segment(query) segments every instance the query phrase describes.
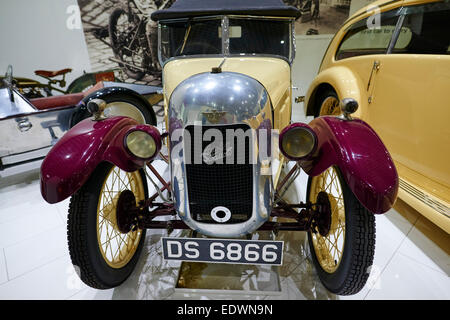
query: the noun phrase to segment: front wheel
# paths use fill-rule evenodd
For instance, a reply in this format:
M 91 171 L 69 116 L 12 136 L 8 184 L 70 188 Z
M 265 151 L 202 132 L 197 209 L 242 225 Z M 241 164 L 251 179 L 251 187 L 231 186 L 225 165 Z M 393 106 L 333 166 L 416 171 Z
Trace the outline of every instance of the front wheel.
M 323 285 L 332 293 L 340 295 L 348 295 L 355 294 L 363 288 L 368 278 L 373 261 L 375 246 L 375 220 L 374 215 L 362 206 L 346 183 L 337 167 L 331 167 L 320 175 L 309 178 L 307 199 L 313 203 L 319 203 L 320 197 L 327 196 L 329 201 L 331 219 L 324 219 L 329 222 L 325 228 L 320 228 L 320 222 L 308 234 L 309 245 L 313 262 Z
M 97 167 L 85 185 L 72 196 L 69 207 L 68 224 L 68 237 L 69 251 L 72 262 L 82 281 L 93 288 L 104 289 L 116 287 L 126 280 L 134 269 L 143 247 L 146 231 L 131 227 L 124 210 L 117 210 L 124 199 L 138 203 L 147 198 L 147 186 L 144 173 L 140 170 L 130 173 L 123 171 L 109 163 L 103 163 Z
M 320 93 L 317 98 L 315 112 L 314 116 L 316 117 L 328 115 L 332 115 L 336 116 L 341 114 L 340 103 L 337 93 L 333 89 L 329 89 Z

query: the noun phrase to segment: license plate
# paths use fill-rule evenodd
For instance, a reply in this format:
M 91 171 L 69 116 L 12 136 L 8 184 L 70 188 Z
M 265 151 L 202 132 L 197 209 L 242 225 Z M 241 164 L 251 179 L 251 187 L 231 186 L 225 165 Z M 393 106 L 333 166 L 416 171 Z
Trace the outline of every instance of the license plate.
M 216 263 L 248 264 L 269 265 L 282 265 L 282 260 L 284 241 L 245 240 L 223 239 L 187 238 L 162 238 L 163 256 L 165 260 L 190 261 Z

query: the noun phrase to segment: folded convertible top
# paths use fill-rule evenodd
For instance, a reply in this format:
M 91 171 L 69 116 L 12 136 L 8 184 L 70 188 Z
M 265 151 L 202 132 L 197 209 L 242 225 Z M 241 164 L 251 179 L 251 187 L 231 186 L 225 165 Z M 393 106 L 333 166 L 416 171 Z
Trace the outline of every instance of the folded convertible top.
M 181 18 L 187 18 L 201 16 L 229 14 L 244 15 L 265 16 L 288 17 L 293 17 L 297 18 L 301 15 L 300 11 L 294 7 L 285 5 L 281 0 L 177 0 L 170 8 L 153 12 L 151 16 L 152 20 L 156 21 L 161 20 Z

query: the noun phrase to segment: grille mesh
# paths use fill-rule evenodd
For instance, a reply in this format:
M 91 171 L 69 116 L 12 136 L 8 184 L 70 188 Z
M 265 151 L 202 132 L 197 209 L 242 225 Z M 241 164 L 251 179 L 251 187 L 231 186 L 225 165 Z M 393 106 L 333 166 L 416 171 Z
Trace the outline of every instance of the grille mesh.
M 191 215 L 194 220 L 206 223 L 218 223 L 212 219 L 210 214 L 212 209 L 218 206 L 223 206 L 227 208 L 231 211 L 231 219 L 226 222 L 226 224 L 247 221 L 251 216 L 252 212 L 253 190 L 253 166 L 249 160 L 250 150 L 250 137 L 242 141 L 246 144 L 244 148 L 239 149 L 238 144 L 238 138 L 233 141 L 226 141 L 226 130 L 232 130 L 241 129 L 245 131 L 250 128 L 246 125 L 226 125 L 222 126 L 200 126 L 196 129 L 203 133 L 206 130 L 212 128 L 217 129 L 221 132 L 223 141 L 223 153 L 230 152 L 231 145 L 234 156 L 234 164 L 227 164 L 224 158 L 222 164 L 215 163 L 211 164 L 206 163 L 201 156 L 201 163 L 186 164 L 186 176 L 188 188 L 189 203 Z M 190 146 L 185 142 L 185 146 L 191 150 L 191 158 L 193 163 L 195 155 L 199 156 L 212 141 L 205 141 L 194 144 L 194 132 L 195 126 L 187 126 L 186 129 L 190 134 L 191 140 Z M 240 153 L 234 152 L 241 149 Z

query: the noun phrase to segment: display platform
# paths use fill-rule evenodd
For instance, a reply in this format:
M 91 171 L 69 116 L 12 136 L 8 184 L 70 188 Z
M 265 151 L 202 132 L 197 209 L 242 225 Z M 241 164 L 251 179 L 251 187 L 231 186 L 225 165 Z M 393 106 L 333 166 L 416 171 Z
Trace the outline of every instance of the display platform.
M 217 264 L 193 262 L 182 262 L 179 274 L 175 289 L 175 293 L 200 294 L 220 294 L 239 295 L 243 294 L 260 295 L 281 295 L 282 291 L 278 269 L 276 266 L 260 266 Z

